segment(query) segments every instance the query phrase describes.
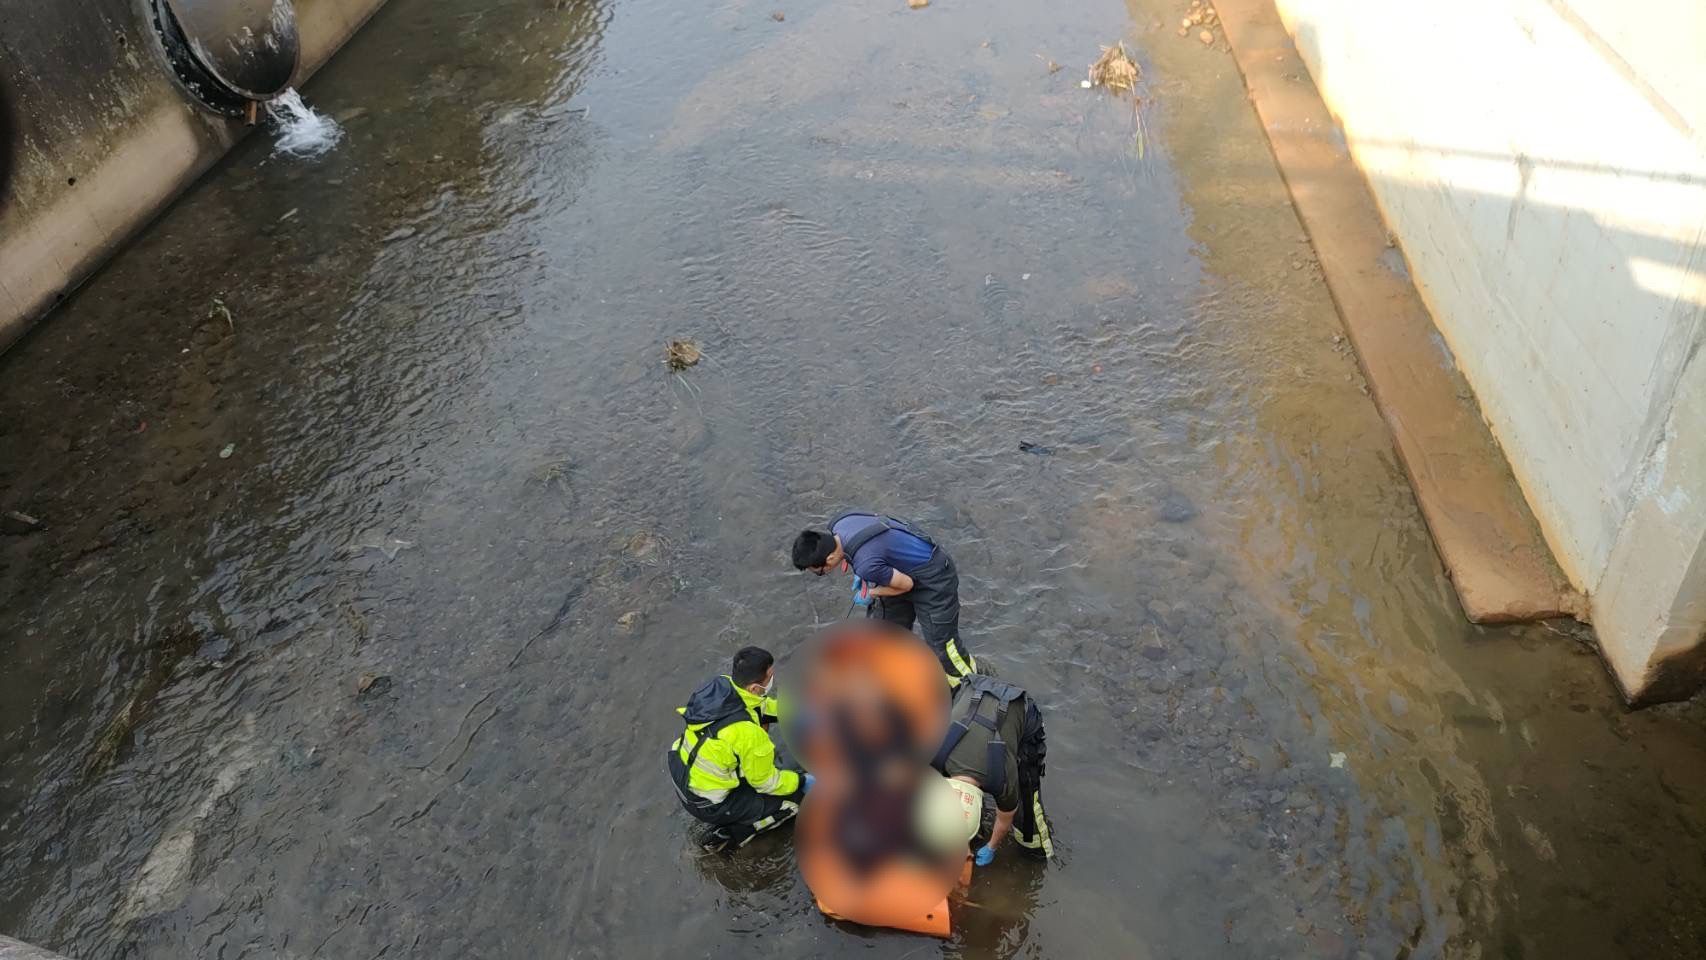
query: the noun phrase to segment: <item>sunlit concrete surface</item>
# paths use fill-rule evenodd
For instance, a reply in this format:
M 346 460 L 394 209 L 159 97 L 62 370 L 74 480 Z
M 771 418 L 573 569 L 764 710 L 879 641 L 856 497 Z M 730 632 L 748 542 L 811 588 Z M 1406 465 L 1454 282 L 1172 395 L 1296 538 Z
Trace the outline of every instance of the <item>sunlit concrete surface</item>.
M 1600 0 L 1516 0 L 1426 3 L 1279 0 L 1278 7 L 1363 169 L 1452 353 L 1472 387 L 1567 575 L 1590 596 L 1600 642 L 1626 694 L 1635 699 L 1673 698 L 1698 688 L 1699 672 L 1677 656 L 1699 643 L 1706 618 L 1706 470 L 1699 469 L 1702 408 L 1696 365 L 1706 334 L 1706 85 L 1701 82 L 1699 38 L 1706 35 L 1706 7 L 1680 0 L 1637 6 Z

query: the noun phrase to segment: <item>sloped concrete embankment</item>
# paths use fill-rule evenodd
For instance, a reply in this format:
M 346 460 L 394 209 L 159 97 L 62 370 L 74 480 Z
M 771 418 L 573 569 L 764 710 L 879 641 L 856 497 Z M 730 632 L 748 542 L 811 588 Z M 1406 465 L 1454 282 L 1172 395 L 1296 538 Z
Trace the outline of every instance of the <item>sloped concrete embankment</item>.
M 249 130 L 256 104 L 311 76 L 385 0 L 298 0 L 292 5 L 262 0 L 95 0 L 69 3 L 0 2 L 0 218 L 0 351 L 15 341 Z

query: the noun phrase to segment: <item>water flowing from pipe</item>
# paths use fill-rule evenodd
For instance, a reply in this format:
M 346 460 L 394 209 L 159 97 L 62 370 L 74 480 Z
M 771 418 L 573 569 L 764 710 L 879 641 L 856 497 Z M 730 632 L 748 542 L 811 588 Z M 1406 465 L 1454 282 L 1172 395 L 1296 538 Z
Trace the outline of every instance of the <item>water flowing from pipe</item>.
M 334 120 L 308 107 L 297 90 L 292 87 L 265 105 L 276 131 L 275 154 L 301 158 L 318 157 L 330 151 L 342 138 L 343 130 Z

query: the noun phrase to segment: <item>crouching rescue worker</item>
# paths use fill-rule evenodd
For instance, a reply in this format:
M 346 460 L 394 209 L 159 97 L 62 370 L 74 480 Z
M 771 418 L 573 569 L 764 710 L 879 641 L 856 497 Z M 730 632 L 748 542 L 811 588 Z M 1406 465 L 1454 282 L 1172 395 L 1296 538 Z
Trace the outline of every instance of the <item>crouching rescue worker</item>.
M 973 809 L 981 810 L 984 793 L 993 796 L 997 813 L 987 842 L 976 851 L 974 859 L 978 866 L 989 865 L 1009 832 L 1019 846 L 1038 857 L 1053 857 L 1053 844 L 1040 793 L 1046 749 L 1040 711 L 1023 689 L 990 677 L 968 676 L 954 691 L 948 732 L 931 765 L 968 798 Z
M 960 598 L 957 570 L 951 556 L 915 525 L 892 517 L 865 512 L 842 513 L 830 522 L 828 530 L 805 530 L 796 537 L 791 550 L 794 567 L 821 576 L 831 571 L 854 572 L 853 602 L 866 608 L 868 614 L 910 630 L 917 621 L 926 642 L 936 654 L 952 687 L 976 672 L 976 661 L 959 637 Z
M 688 812 L 714 828 L 704 842 L 709 849 L 731 850 L 792 819 L 813 782 L 812 775 L 777 766 L 774 745 L 766 728 L 776 720 L 776 701 L 770 696 L 774 680 L 774 657 L 767 651 L 750 645 L 735 653 L 730 673 L 707 680 L 692 695 L 687 705 L 678 709 L 687 727 L 669 750 L 666 763 L 680 799 Z

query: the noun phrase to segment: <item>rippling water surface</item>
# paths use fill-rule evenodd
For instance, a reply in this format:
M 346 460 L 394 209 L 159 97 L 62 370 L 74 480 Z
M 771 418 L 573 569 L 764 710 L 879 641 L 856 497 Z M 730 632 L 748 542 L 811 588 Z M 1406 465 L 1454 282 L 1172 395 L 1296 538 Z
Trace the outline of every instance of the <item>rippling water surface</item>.
M 1577 631 L 1551 625 L 1487 631 L 1463 623 L 1226 54 L 1177 35 L 1173 4 L 905 3 L 394 0 L 305 93 L 347 131 L 337 151 L 312 161 L 275 158 L 253 137 L 0 366 L 0 492 L 52 527 L 0 543 L 0 929 L 83 958 L 548 956 L 1433 957 L 1699 956 L 1706 948 L 1706 717 L 1698 704 L 1627 714 Z M 843 591 L 787 569 L 791 533 L 841 506 L 869 504 L 915 516 L 952 548 L 964 577 L 966 637 L 982 660 L 1036 693 L 1049 718 L 1049 798 L 1064 854 L 1047 868 L 1005 858 L 981 876 L 949 944 L 826 924 L 798 879 L 785 836 L 727 860 L 699 855 L 661 769 L 680 698 L 747 641 L 787 652 L 844 610 Z M 1081 65 L 1123 35 L 1146 70 L 1141 129 L 1129 105 L 1079 88 Z M 663 343 L 694 338 L 707 359 L 677 378 L 661 364 Z

